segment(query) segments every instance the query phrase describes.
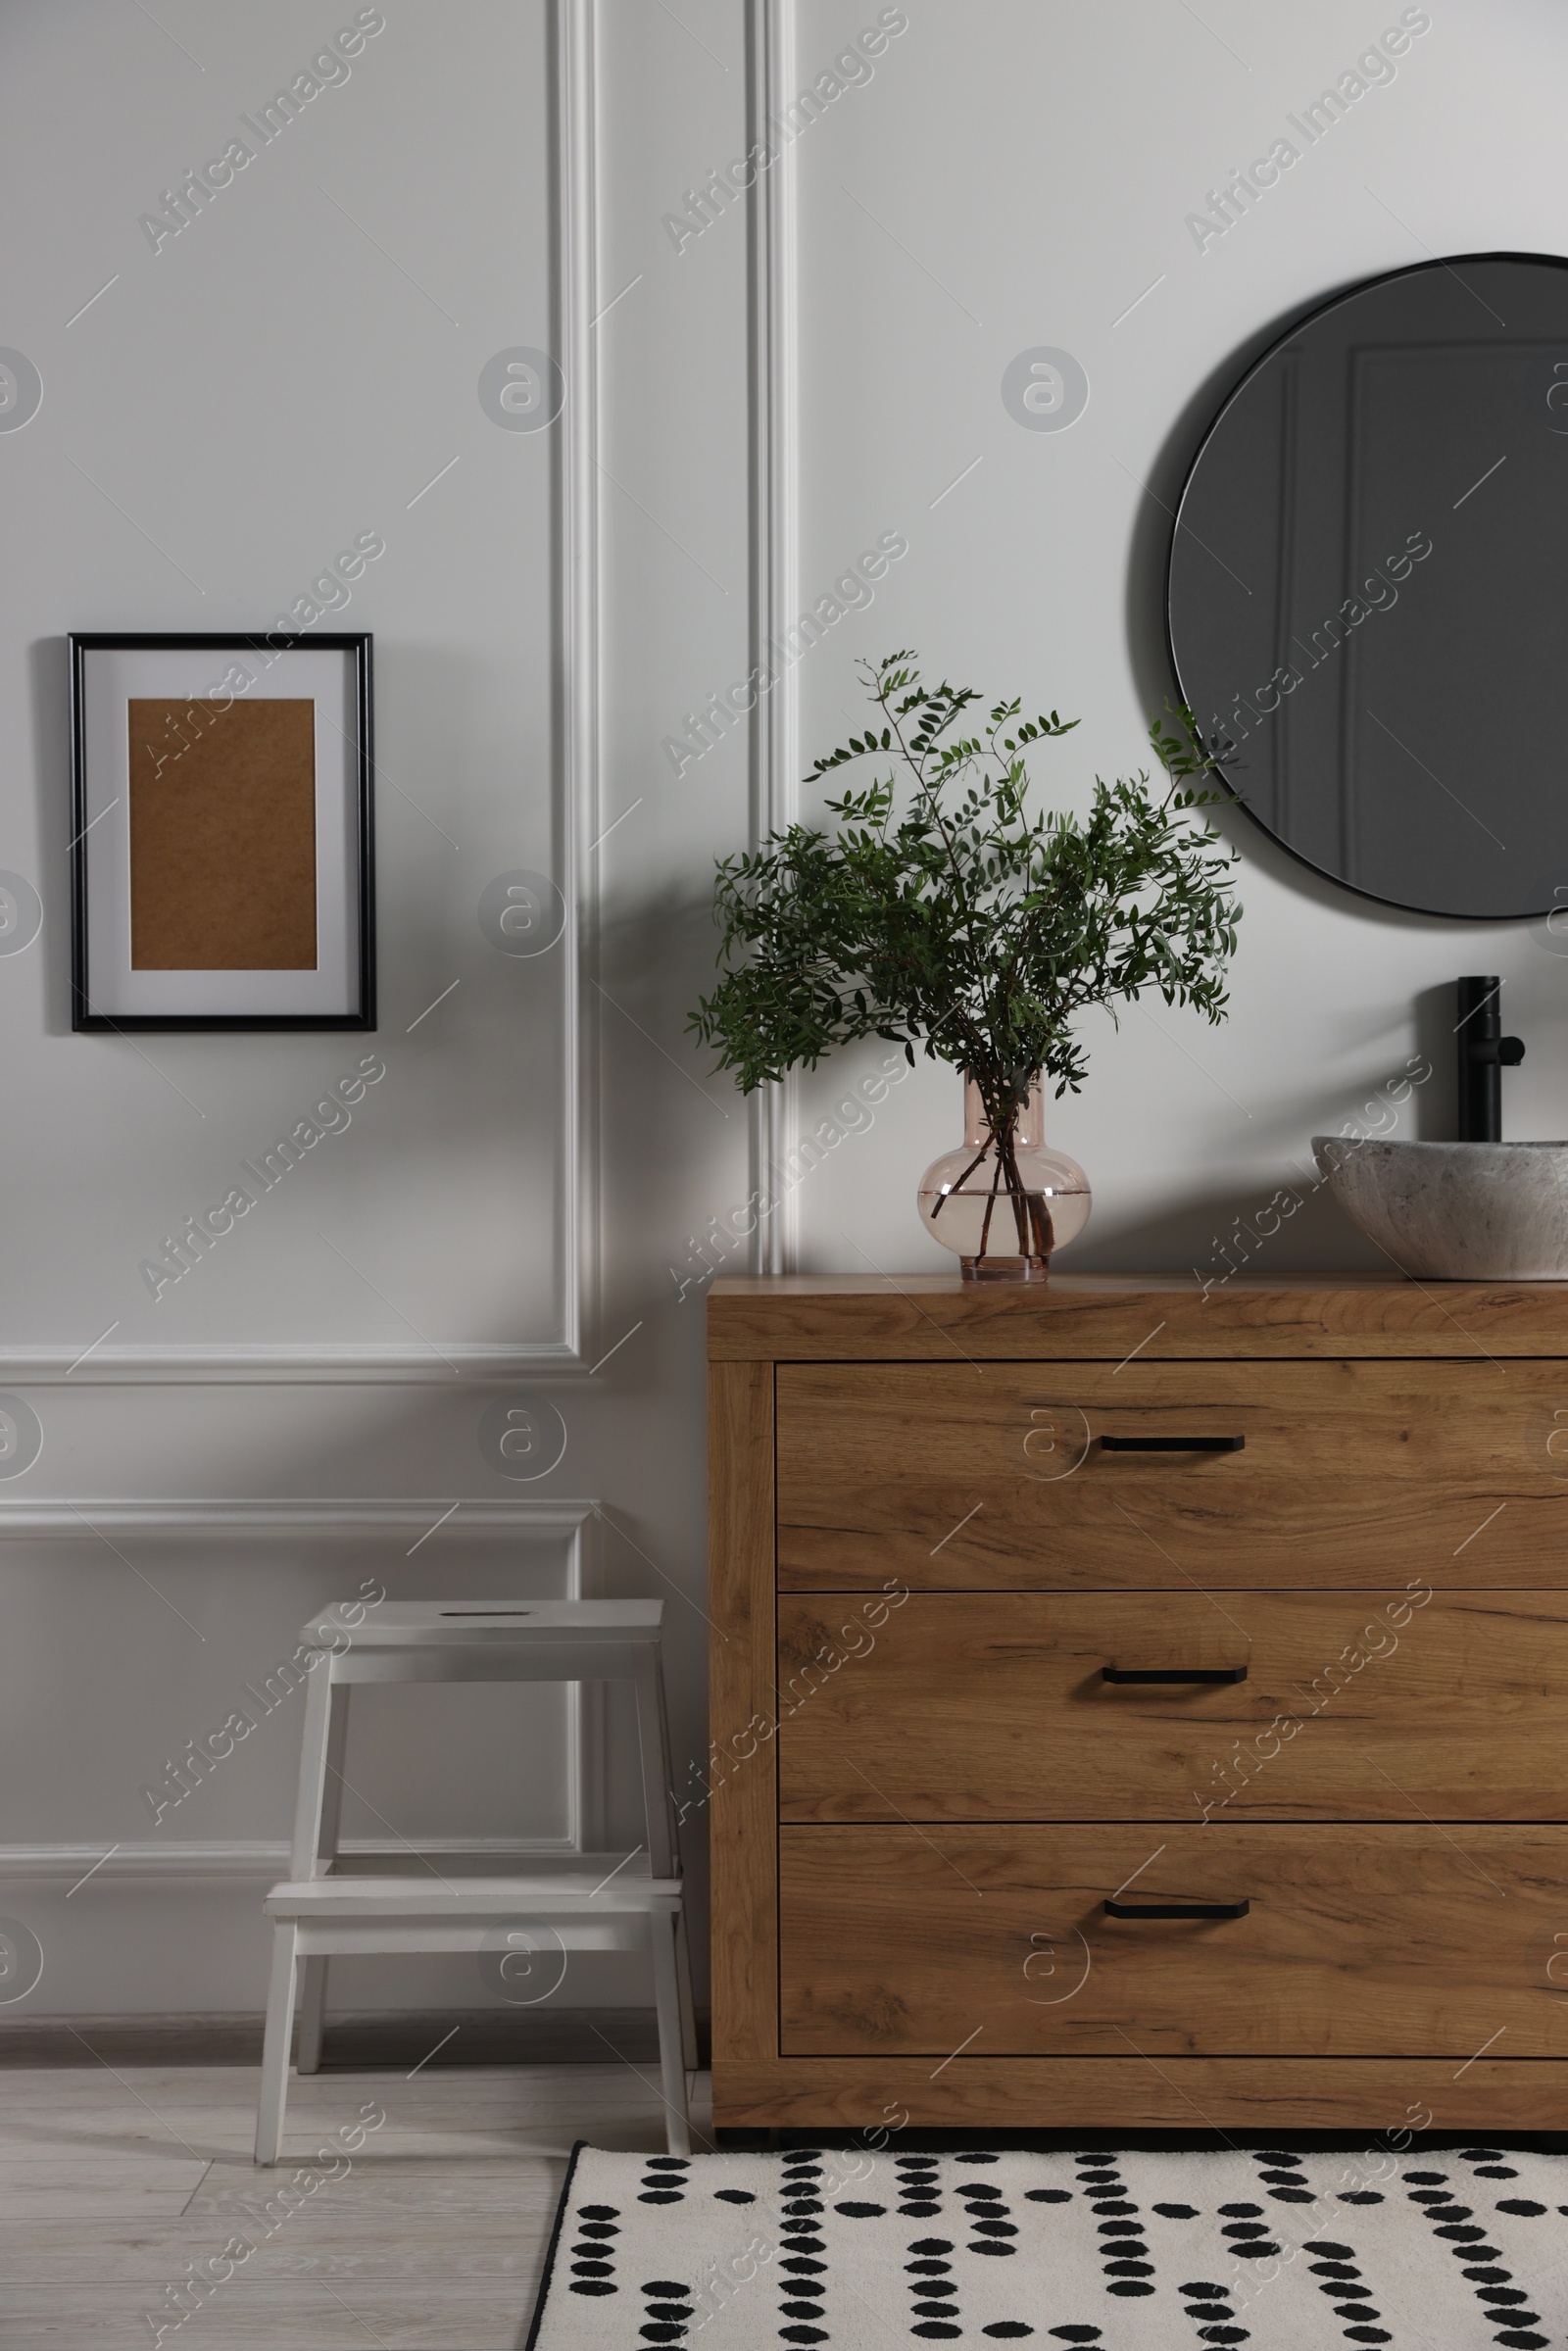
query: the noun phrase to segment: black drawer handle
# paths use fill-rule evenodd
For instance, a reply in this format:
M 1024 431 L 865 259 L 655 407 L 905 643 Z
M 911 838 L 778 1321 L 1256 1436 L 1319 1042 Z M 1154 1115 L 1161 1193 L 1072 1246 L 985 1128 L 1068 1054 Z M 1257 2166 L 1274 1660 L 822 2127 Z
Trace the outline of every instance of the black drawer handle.
M 1198 1919 L 1227 1919 L 1244 1917 L 1250 1912 L 1250 1900 L 1246 1897 L 1234 1902 L 1124 1902 L 1108 1897 L 1103 1906 L 1107 1916 L 1130 1920 Z
M 1180 1669 L 1123 1668 L 1107 1664 L 1102 1669 L 1102 1678 L 1107 1684 L 1177 1684 L 1211 1685 L 1239 1684 L 1248 1678 L 1248 1666 Z
M 1215 1453 L 1240 1451 L 1245 1445 L 1245 1435 L 1190 1436 L 1135 1436 L 1103 1434 L 1099 1441 L 1103 1451 L 1181 1452 L 1200 1452 Z

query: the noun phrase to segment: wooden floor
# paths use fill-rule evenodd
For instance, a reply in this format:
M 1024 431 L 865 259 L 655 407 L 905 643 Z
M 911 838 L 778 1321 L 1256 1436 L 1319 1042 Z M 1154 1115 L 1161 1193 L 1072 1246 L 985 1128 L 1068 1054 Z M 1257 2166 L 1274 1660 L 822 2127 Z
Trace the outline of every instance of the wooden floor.
M 273 2172 L 252 2166 L 257 2073 L 253 2067 L 105 2067 L 7 2069 L 0 2085 L 0 2345 L 67 2344 L 74 2351 L 149 2351 L 158 2324 L 172 2327 L 180 2312 L 165 2292 L 244 2237 L 256 2248 L 162 2343 L 187 2351 L 322 2351 L 444 2347 L 444 2351 L 512 2351 L 525 2340 L 540 2267 L 570 2145 L 581 2136 L 602 2147 L 662 2151 L 665 2143 L 656 2069 L 613 2064 L 328 2072 L 291 2082 L 284 2158 Z M 373 2101 L 387 2118 L 296 2210 L 269 2216 L 263 2207 L 290 2180 L 324 2145 Z M 694 2144 L 710 2145 L 708 2079 L 700 2077 L 693 2105 Z

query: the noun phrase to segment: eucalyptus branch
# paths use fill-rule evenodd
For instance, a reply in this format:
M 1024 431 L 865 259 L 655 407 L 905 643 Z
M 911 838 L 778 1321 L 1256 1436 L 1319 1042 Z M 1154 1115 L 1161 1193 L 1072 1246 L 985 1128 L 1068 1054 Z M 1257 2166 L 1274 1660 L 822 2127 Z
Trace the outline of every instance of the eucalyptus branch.
M 961 869 L 950 835 L 944 822 L 940 803 L 925 777 L 923 754 L 917 760 L 906 745 L 902 725 L 902 713 L 891 712 L 888 708 L 887 691 L 879 681 L 874 696 L 891 721 L 901 752 L 914 773 L 920 790 L 943 836 L 957 892 L 968 918 L 972 947 L 972 924 L 966 881 Z
M 961 724 L 979 696 L 973 687 L 925 686 L 911 655 L 898 652 L 861 672 L 877 716 L 868 731 L 816 760 L 809 782 L 865 758 L 891 759 L 893 771 L 825 803 L 836 831 L 795 824 L 717 866 L 714 906 L 721 929 L 720 979 L 688 1023 L 747 1091 L 860 1037 L 875 1036 L 968 1070 L 979 1086 L 1009 1187 L 1014 1120 L 1035 1076 L 1052 1077 L 1057 1094 L 1081 1087 L 1088 1063 L 1071 1024 L 1087 1006 L 1131 1002 L 1148 989 L 1219 1021 L 1240 909 L 1226 887 L 1235 859 L 1200 810 L 1231 798 L 1218 758 L 1185 709 L 1154 719 L 1149 741 L 1165 773 L 1162 795 L 1152 792 L 1148 775 L 1094 784 L 1089 813 L 1028 813 L 1028 747 L 1072 730 L 1056 711 L 1023 719 L 1019 700 L 996 702 L 973 733 Z

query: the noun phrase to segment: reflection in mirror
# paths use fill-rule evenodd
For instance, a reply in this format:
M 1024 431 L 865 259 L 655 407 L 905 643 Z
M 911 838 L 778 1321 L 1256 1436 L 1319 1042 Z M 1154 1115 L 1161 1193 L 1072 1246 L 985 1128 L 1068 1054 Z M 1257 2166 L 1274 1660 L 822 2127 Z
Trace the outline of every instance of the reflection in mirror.
M 1175 675 L 1202 729 L 1233 745 L 1230 780 L 1250 811 L 1285 846 L 1315 868 L 1377 900 L 1439 914 L 1497 918 L 1541 914 L 1568 876 L 1568 775 L 1559 687 L 1568 623 L 1568 261 L 1504 254 L 1433 262 L 1356 286 L 1296 325 L 1238 383 L 1200 446 L 1181 501 L 1169 566 L 1167 613 Z

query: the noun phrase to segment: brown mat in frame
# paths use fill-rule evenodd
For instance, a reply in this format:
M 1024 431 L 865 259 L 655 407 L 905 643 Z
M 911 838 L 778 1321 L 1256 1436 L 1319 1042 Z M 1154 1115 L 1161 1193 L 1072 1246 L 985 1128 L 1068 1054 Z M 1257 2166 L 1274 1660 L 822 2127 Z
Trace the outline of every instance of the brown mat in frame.
M 315 704 L 309 699 L 233 700 L 227 705 L 133 697 L 128 703 L 131 960 L 132 969 L 315 969 L 317 965 Z

